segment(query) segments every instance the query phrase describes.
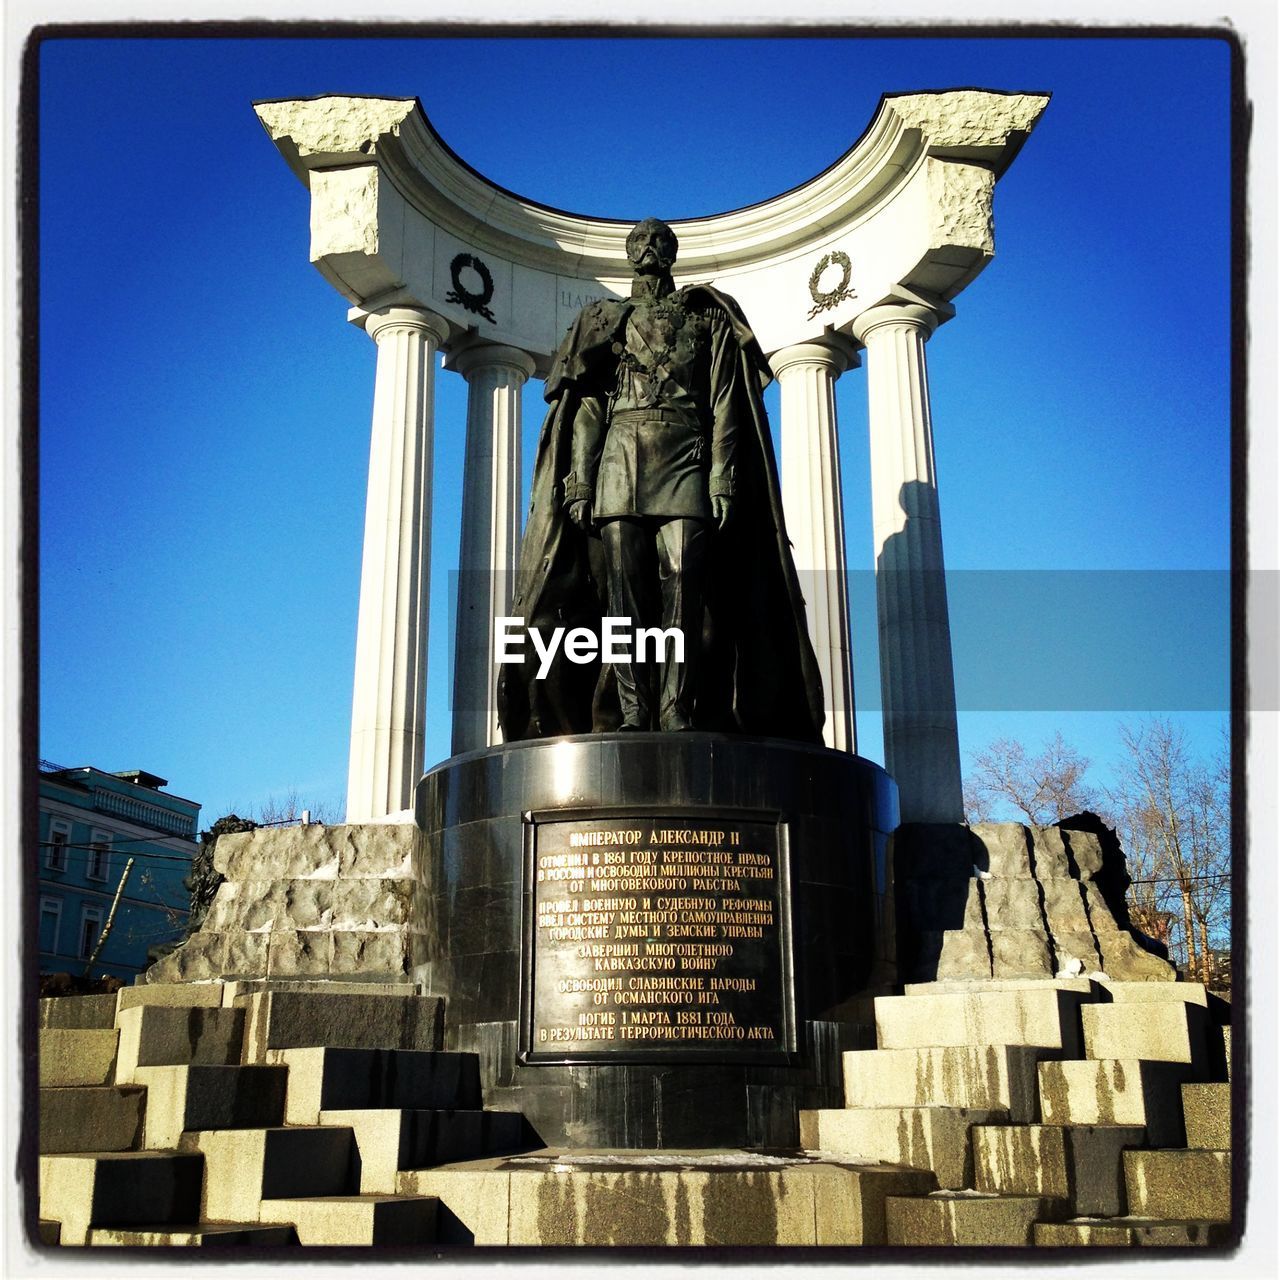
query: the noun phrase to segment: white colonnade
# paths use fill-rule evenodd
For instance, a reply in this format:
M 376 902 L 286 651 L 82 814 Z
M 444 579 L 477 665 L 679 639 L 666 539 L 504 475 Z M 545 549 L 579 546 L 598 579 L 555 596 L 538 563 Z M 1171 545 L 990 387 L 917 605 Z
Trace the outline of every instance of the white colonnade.
M 448 324 L 430 312 L 409 307 L 391 307 L 368 315 L 363 326 L 378 345 L 357 636 L 346 821 L 366 821 L 411 808 L 414 787 L 422 772 L 425 725 L 426 639 L 429 609 L 435 358 L 439 343 L 448 336 Z
M 876 306 L 854 321 L 853 333 L 866 347 L 871 457 L 873 534 L 875 554 L 885 767 L 898 783 L 904 816 L 918 822 L 958 822 L 964 819 L 955 694 L 925 344 L 941 318 L 936 310 L 921 305 L 907 303 Z
M 480 342 L 450 354 L 446 366 L 457 370 L 468 381 L 468 398 L 454 667 L 452 734 L 451 745 L 454 755 L 500 742 L 496 700 L 496 661 L 493 619 L 509 614 L 521 535 L 521 388 L 534 371 L 534 361 L 527 353 L 504 345 Z
M 785 520 L 806 605 L 809 630 L 822 680 L 825 707 L 824 742 L 831 748 L 857 753 L 844 519 L 835 384 L 840 374 L 857 364 L 857 354 L 850 340 L 837 335 L 825 341 L 796 344 L 774 353 L 769 360 L 781 390 L 781 444 L 780 479 Z
M 348 820 L 361 821 L 407 810 L 422 766 L 432 441 L 432 367 L 441 346 L 470 384 L 453 737 L 455 752 L 495 741 L 491 619 L 506 602 L 518 538 L 519 389 L 532 370 L 544 376 L 558 344 L 579 310 L 593 298 L 626 296 L 631 281 L 624 248 L 629 225 L 538 205 L 495 186 L 448 151 L 413 98 L 326 96 L 256 103 L 264 129 L 310 194 L 310 260 L 343 297 L 379 347 L 353 710 Z M 954 299 L 995 257 L 993 192 L 1049 103 L 1046 95 L 968 89 L 888 95 L 846 154 L 808 182 L 753 206 L 673 224 L 680 241 L 676 283 L 711 282 L 738 299 L 782 383 L 782 496 L 827 700 L 827 745 L 853 751 L 855 739 L 835 382 L 866 348 L 886 767 L 899 783 L 904 821 L 952 821 L 962 817 L 955 700 L 923 344 Z

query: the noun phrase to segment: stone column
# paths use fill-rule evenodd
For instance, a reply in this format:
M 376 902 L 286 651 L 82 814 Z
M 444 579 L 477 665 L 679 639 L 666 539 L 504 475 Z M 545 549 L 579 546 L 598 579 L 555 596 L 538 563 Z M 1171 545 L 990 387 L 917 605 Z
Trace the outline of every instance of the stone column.
M 493 745 L 500 740 L 496 702 L 496 667 L 493 625 L 496 616 L 509 614 L 521 532 L 521 389 L 534 370 L 534 360 L 523 351 L 496 344 L 478 343 L 451 354 L 445 365 L 463 374 L 469 387 L 463 490 L 453 694 L 452 750 L 454 754 Z
M 358 623 L 346 821 L 365 822 L 412 808 L 414 786 L 423 769 L 429 596 L 435 355 L 448 333 L 448 323 L 428 311 L 393 306 L 367 316 L 363 324 L 378 348 Z
M 817 342 L 801 343 L 778 351 L 769 359 L 781 390 L 781 490 L 787 531 L 793 545 L 793 556 L 807 606 L 807 622 L 821 675 L 826 713 L 824 739 L 827 746 L 856 754 L 856 739 L 842 491 L 834 382 L 841 373 L 857 364 L 857 355 L 848 339 L 833 338 Z
M 876 562 L 877 602 L 886 768 L 899 784 L 903 822 L 953 822 L 964 821 L 954 682 L 925 353 L 925 343 L 941 317 L 927 306 L 907 303 L 876 306 L 856 319 L 853 335 L 866 346 L 870 430 L 873 522 Z

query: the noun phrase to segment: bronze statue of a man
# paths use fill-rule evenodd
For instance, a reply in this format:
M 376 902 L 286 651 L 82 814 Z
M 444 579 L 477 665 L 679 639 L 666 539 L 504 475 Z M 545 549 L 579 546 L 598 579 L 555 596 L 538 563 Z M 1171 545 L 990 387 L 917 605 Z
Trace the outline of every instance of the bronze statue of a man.
M 604 549 L 609 615 L 633 619 L 635 625 L 678 629 L 685 638 L 683 661 L 667 656 L 656 667 L 628 659 L 613 663 L 623 730 L 687 730 L 693 728 L 704 609 L 703 577 L 713 521 L 723 529 L 732 511 L 737 422 L 732 412 L 731 329 L 722 309 L 691 307 L 675 288 L 671 273 L 679 244 L 669 225 L 652 218 L 639 223 L 627 237 L 627 253 L 635 275 L 631 309 L 622 328 L 615 387 L 603 406 L 594 397 L 581 401 L 572 426 L 572 469 L 564 484 L 570 519 L 584 533 L 598 527 Z
M 707 284 L 676 288 L 671 274 L 679 243 L 670 226 L 651 217 L 634 226 L 625 243 L 634 278 L 630 299 L 602 300 L 584 307 L 555 357 L 544 391 L 551 406 L 540 439 L 514 606 L 528 626 L 600 629 L 602 616 L 630 618 L 634 626 L 678 628 L 684 636 L 684 662 L 638 663 L 632 658 L 583 668 L 563 660 L 541 681 L 527 667 L 505 666 L 499 681 L 499 714 L 507 740 L 589 730 L 719 730 L 819 740 L 823 716 L 820 684 L 783 523 L 772 446 L 761 394 L 770 379 L 769 368 L 736 302 Z

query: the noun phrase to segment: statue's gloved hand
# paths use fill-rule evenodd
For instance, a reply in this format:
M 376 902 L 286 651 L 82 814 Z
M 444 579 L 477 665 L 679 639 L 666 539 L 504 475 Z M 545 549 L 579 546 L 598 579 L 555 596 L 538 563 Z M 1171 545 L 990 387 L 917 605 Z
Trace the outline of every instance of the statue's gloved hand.
M 574 500 L 569 506 L 568 511 L 569 518 L 576 527 L 585 532 L 590 530 L 592 522 L 592 510 L 591 501 L 584 499 Z
M 733 499 L 725 496 L 713 496 L 711 500 L 712 512 L 719 529 L 723 530 L 729 524 L 733 510 Z

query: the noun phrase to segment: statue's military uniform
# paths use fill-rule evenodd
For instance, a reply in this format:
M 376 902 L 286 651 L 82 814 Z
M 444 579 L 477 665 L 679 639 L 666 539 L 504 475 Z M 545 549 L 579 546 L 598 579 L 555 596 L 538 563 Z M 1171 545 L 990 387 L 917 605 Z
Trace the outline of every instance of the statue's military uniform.
M 684 663 L 664 662 L 656 682 L 651 667 L 614 663 L 624 728 L 691 729 L 702 628 L 703 579 L 713 518 L 711 497 L 733 497 L 737 423 L 733 414 L 733 382 L 737 348 L 727 315 L 701 295 L 696 307 L 679 291 L 661 298 L 635 300 L 614 348 L 617 364 L 616 383 L 606 399 L 584 399 L 573 421 L 572 471 L 565 481 L 565 502 L 589 500 L 605 547 L 610 614 L 632 618 L 634 626 L 678 627 L 685 637 Z M 645 587 L 656 577 L 660 600 L 650 599 Z

